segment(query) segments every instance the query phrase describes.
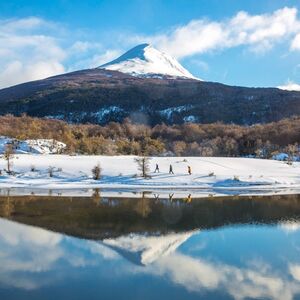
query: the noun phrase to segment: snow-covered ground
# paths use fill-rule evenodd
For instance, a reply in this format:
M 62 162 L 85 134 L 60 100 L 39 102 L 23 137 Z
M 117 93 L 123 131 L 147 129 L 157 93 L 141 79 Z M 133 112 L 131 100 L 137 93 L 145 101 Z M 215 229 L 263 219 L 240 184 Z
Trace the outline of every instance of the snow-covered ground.
M 183 190 L 197 191 L 202 195 L 215 195 L 261 193 L 271 194 L 276 192 L 287 193 L 300 193 L 300 163 L 296 162 L 291 165 L 280 161 L 249 158 L 194 157 L 153 157 L 150 162 L 150 179 L 141 178 L 133 156 L 83 156 L 19 154 L 13 161 L 13 169 L 16 174 L 8 176 L 4 171 L 0 177 L 0 188 L 24 188 L 47 189 L 89 189 L 96 188 L 120 190 L 142 190 L 147 191 L 164 190 L 168 192 Z M 102 170 L 102 180 L 93 180 L 91 169 L 100 162 Z M 5 169 L 6 161 L 0 158 L 0 169 Z M 50 165 L 54 170 L 54 175 L 50 179 L 48 171 Z M 159 166 L 161 173 L 154 173 L 156 162 Z M 173 167 L 174 174 L 168 174 L 170 163 Z M 192 169 L 192 175 L 188 174 L 187 169 L 190 165 Z M 36 171 L 30 171 L 33 165 Z
M 20 140 L 7 137 L 3 136 L 0 136 L 0 154 L 4 152 L 7 145 L 9 144 L 13 145 L 14 149 L 15 149 L 15 153 L 20 153 L 20 154 L 24 153 L 45 154 L 53 154 L 60 153 L 66 148 L 66 144 L 63 143 L 52 139 L 36 139 Z

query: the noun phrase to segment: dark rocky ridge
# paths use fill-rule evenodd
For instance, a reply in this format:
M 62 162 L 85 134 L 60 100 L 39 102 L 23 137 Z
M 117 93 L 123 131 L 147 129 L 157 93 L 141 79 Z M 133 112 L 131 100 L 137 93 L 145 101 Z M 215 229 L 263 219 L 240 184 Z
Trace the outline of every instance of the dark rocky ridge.
M 295 115 L 300 115 L 300 92 L 285 91 L 275 88 L 251 88 L 230 86 L 218 83 L 198 81 L 196 80 L 165 77 L 161 79 L 157 78 L 140 78 L 114 71 L 99 69 L 90 69 L 65 74 L 22 84 L 0 90 L 0 115 L 8 114 L 19 115 L 25 113 L 31 116 L 58 118 L 77 123 L 86 122 L 104 124 L 110 121 L 115 121 L 119 122 L 128 117 L 153 125 L 164 122 L 168 124 L 179 124 L 185 121 L 192 121 L 200 123 L 210 123 L 220 121 L 225 123 L 250 124 L 271 122 Z

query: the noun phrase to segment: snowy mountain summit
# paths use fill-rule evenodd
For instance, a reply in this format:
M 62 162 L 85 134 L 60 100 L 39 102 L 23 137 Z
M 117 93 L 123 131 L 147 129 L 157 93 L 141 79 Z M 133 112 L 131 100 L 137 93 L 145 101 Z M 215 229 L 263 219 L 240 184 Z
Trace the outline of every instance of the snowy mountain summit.
M 159 51 L 149 44 L 142 44 L 133 48 L 122 55 L 118 58 L 97 68 L 111 70 L 129 74 L 133 76 L 139 77 L 150 78 L 181 77 L 179 78 L 197 79 L 188 71 L 175 59 L 168 55 L 164 53 Z
M 177 248 L 188 240 L 190 237 L 199 232 L 199 230 L 194 230 L 186 232 L 178 233 L 170 233 L 162 236 L 143 234 L 132 234 L 125 236 L 121 236 L 117 238 L 113 239 L 107 239 L 103 240 L 102 244 L 109 247 L 114 250 L 128 260 L 137 265 L 148 265 L 165 256 L 167 256 L 176 251 Z

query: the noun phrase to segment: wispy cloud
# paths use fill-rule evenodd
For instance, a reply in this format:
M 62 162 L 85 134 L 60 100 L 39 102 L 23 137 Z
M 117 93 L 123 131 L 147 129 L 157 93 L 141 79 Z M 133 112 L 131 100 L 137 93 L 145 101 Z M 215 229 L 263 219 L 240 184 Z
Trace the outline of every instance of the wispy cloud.
M 28 81 L 40 79 L 59 74 L 76 69 L 96 67 L 104 63 L 104 59 L 111 59 L 120 52 L 106 49 L 99 43 L 82 40 L 75 34 L 71 34 L 62 24 L 57 24 L 53 22 L 49 22 L 43 19 L 34 17 L 27 17 L 29 18 L 17 19 L 0 20 L 0 88 L 9 86 Z
M 31 17 L 22 19 L 1 21 L 0 32 L 0 87 L 3 87 L 27 81 L 38 79 L 60 73 L 64 72 L 64 67 L 62 63 L 66 56 L 66 52 L 59 44 L 56 38 L 48 34 L 41 33 L 42 31 L 47 32 L 53 29 L 53 23 L 49 23 L 42 19 Z
M 288 41 L 292 50 L 300 50 L 300 21 L 297 15 L 298 12 L 296 8 L 290 8 L 286 7 L 269 14 L 251 15 L 246 12 L 242 11 L 231 18 L 223 21 L 217 22 L 204 19 L 194 20 L 185 25 L 176 27 L 165 34 L 160 34 L 149 36 L 137 36 L 133 37 L 133 41 L 149 41 L 161 49 L 179 59 L 197 54 L 201 54 L 213 51 L 218 51 L 239 46 L 248 46 L 251 51 L 260 52 L 264 52 L 270 50 L 275 44 Z

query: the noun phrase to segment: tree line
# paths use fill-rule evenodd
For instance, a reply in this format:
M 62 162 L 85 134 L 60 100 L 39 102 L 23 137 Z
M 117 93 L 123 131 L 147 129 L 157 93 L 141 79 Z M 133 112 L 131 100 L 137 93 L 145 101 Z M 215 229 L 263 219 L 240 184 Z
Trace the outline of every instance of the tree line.
M 15 138 L 20 140 L 41 138 L 58 140 L 67 144 L 66 153 L 114 155 L 138 155 L 142 156 L 163 155 L 190 156 L 253 156 L 265 158 L 269 158 L 278 153 L 283 152 L 293 155 L 297 155 L 299 150 L 298 144 L 300 140 L 300 117 L 294 117 L 271 123 L 246 126 L 219 123 L 205 124 L 186 123 L 179 125 L 171 125 L 161 124 L 153 127 L 142 124 L 133 123 L 130 119 L 126 119 L 121 123 L 111 122 L 103 126 L 91 124 L 69 124 L 60 120 L 35 118 L 24 115 L 20 117 L 6 115 L 0 117 L 0 135 Z

